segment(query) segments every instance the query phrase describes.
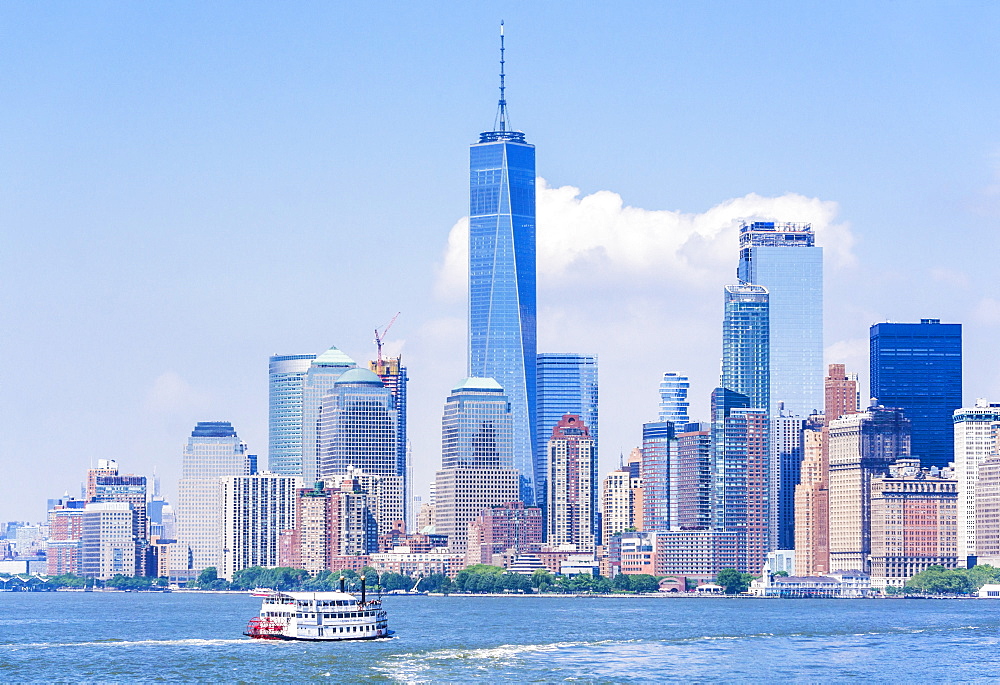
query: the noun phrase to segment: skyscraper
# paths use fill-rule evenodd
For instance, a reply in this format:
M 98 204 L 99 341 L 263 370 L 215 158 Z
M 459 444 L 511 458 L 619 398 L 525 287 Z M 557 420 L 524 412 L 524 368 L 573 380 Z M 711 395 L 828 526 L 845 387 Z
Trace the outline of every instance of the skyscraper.
M 770 407 L 771 416 L 778 416 L 778 403 L 782 402 L 789 415 L 805 417 L 822 408 L 823 320 L 823 249 L 815 245 L 814 233 L 809 223 L 754 222 L 743 224 L 740 230 L 740 260 L 737 274 L 741 283 L 763 286 L 769 292 L 769 335 Z
M 709 529 L 712 525 L 713 483 L 712 478 L 712 450 L 710 425 L 705 423 L 690 423 L 679 426 L 677 437 L 677 453 L 676 466 L 671 477 L 677 480 L 676 490 L 677 498 L 677 519 L 674 527 L 682 529 Z
M 406 367 L 402 365 L 401 356 L 392 358 L 369 361 L 369 367 L 382 381 L 392 394 L 397 420 L 397 473 L 404 474 L 404 497 L 407 524 L 409 525 L 413 515 L 411 498 L 412 478 L 409 459 L 409 447 L 407 429 L 407 384 L 409 380 Z
M 771 429 L 770 442 L 771 446 L 770 481 L 770 548 L 774 550 L 789 550 L 794 548 L 795 510 L 794 502 L 795 487 L 799 482 L 803 451 L 803 431 L 806 421 L 797 416 L 790 416 L 779 408 L 779 414 L 771 417 Z
M 193 430 L 183 453 L 182 474 L 178 487 L 177 535 L 179 544 L 189 550 L 187 563 L 170 570 L 188 570 L 188 576 L 196 577 L 198 573 L 208 567 L 219 567 L 222 549 L 222 521 L 220 484 L 223 477 L 250 475 L 251 471 L 246 444 L 241 441 L 230 422 L 199 422 Z
M 494 130 L 481 133 L 479 142 L 470 146 L 469 291 L 469 377 L 495 378 L 504 389 L 510 401 L 514 463 L 520 474 L 521 499 L 528 504 L 535 504 L 537 482 L 542 476 L 540 465 L 535 463 L 536 345 L 535 188 L 535 151 L 523 133 L 509 129 L 505 95 L 503 34 L 501 30 L 501 73 L 499 106 Z
M 319 438 L 318 434 L 320 410 L 323 397 L 333 388 L 334 384 L 344 372 L 357 366 L 351 358 L 335 347 L 332 347 L 311 362 L 303 383 L 302 426 L 302 470 L 297 473 L 289 473 L 285 475 L 301 475 L 306 483 L 314 482 L 319 477 L 320 465 Z
M 598 364 L 596 355 L 589 355 L 570 353 L 538 353 L 537 359 L 536 461 L 541 470 L 538 486 L 538 499 L 544 510 L 544 498 L 547 491 L 545 480 L 548 470 L 548 441 L 551 437 L 553 429 L 566 414 L 577 415 L 588 428 L 593 447 L 595 462 L 598 454 Z
M 870 567 L 871 541 L 871 478 L 886 472 L 897 458 L 909 456 L 910 440 L 910 421 L 900 409 L 872 406 L 864 413 L 850 414 L 829 422 L 829 546 L 830 570 L 857 570 L 868 572 Z
M 883 406 L 901 408 L 912 423 L 912 456 L 920 458 L 922 465 L 944 467 L 954 459 L 953 412 L 962 407 L 962 349 L 961 324 L 941 324 L 939 319 L 922 319 L 920 323 L 875 323 L 870 330 L 871 395 Z
M 980 466 L 987 460 L 1000 454 L 1000 441 L 1000 404 L 992 404 L 980 398 L 974 406 L 956 410 L 953 415 L 954 429 L 954 457 L 958 502 L 957 516 L 958 522 L 957 537 L 958 565 L 963 567 L 976 565 L 977 547 L 976 517 L 979 510 L 978 499 L 980 480 Z
M 770 410 L 769 318 L 769 294 L 767 289 L 760 285 L 730 285 L 725 287 L 721 387 L 748 396 L 752 408 Z
M 437 472 L 435 486 L 437 532 L 448 536 L 450 548 L 464 554 L 466 550 L 468 523 L 481 514 L 482 510 L 518 500 L 519 488 L 519 473 L 512 466 L 512 421 L 510 404 L 501 386 L 492 378 L 466 378 L 456 386 L 447 400 L 442 421 L 442 469 Z
M 640 470 L 643 492 L 643 511 L 642 530 L 646 532 L 668 531 L 676 517 L 676 492 L 672 492 L 671 486 L 675 484 L 671 477 L 673 468 L 672 460 L 676 455 L 677 447 L 673 423 L 668 422 L 651 422 L 643 424 L 643 440 Z
M 673 422 L 678 428 L 690 422 L 689 415 L 689 404 L 687 396 L 690 385 L 689 377 L 670 372 L 665 372 L 659 386 L 660 399 L 659 422 L 668 421 Z
M 296 494 L 303 484 L 300 477 L 269 474 L 247 475 L 220 478 L 221 504 L 222 551 L 217 574 L 230 581 L 237 571 L 253 566 L 274 567 L 279 565 L 279 537 L 282 531 L 295 528 Z
M 306 374 L 317 355 L 302 355 L 273 355 L 269 361 L 269 437 L 268 468 L 272 473 L 284 475 L 302 475 L 302 427 L 303 391 Z
M 578 551 L 593 551 L 599 531 L 599 519 L 597 505 L 597 464 L 593 441 L 586 425 L 578 415 L 566 414 L 553 428 L 548 445 L 548 458 L 549 470 L 548 479 L 547 542 L 551 545 L 574 544 Z

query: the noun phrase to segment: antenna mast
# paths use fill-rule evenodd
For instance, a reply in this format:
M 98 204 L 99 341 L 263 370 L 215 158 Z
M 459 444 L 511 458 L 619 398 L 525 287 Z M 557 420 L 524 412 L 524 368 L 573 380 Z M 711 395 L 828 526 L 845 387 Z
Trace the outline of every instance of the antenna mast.
M 504 23 L 501 19 L 500 28 L 500 96 L 498 108 L 499 127 L 498 130 L 502 132 L 506 131 L 507 121 L 507 105 L 505 97 L 505 64 Z

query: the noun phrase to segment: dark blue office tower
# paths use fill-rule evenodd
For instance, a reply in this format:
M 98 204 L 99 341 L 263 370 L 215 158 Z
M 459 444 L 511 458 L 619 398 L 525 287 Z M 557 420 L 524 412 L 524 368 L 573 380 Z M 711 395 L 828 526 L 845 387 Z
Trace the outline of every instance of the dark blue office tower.
M 500 98 L 494 130 L 481 133 L 479 142 L 470 147 L 469 377 L 494 378 L 501 385 L 511 404 L 514 465 L 520 472 L 522 500 L 527 504 L 536 504 L 536 482 L 542 478 L 534 452 L 536 379 L 535 148 L 526 142 L 524 133 L 510 130 L 505 97 L 503 32 L 501 27 L 501 65 Z
M 870 327 L 871 394 L 882 406 L 902 409 L 912 425 L 911 452 L 926 467 L 933 466 L 944 467 L 954 458 L 953 411 L 962 407 L 962 353 L 961 324 L 941 324 L 938 319 L 922 319 L 920 323 L 879 323 Z

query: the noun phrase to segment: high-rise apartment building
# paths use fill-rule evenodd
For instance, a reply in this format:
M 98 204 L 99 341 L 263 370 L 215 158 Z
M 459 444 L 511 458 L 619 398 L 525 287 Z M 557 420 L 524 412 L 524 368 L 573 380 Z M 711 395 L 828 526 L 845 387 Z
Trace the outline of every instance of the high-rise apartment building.
M 957 566 L 956 525 L 956 483 L 950 468 L 937 473 L 921 468 L 919 459 L 901 459 L 889 466 L 887 474 L 873 477 L 871 484 L 871 547 L 870 574 L 873 587 L 902 586 L 914 575 L 934 565 L 952 569 Z
M 548 472 L 548 442 L 553 429 L 566 414 L 577 415 L 588 428 L 594 444 L 595 461 L 598 453 L 598 365 L 597 356 L 571 353 L 538 353 L 537 358 L 537 386 L 535 459 L 538 466 L 537 472 L 540 479 L 537 485 L 538 504 L 545 510 L 544 497 L 548 489 L 544 479 Z
M 976 489 L 976 535 L 975 539 L 976 559 L 977 564 L 1000 567 L 1000 455 L 985 458 L 979 465 Z
M 448 536 L 450 549 L 465 554 L 468 523 L 488 508 L 519 500 L 524 475 L 514 468 L 512 408 L 502 387 L 492 378 L 466 378 L 453 389 L 446 402 L 442 422 L 442 469 L 437 472 L 434 490 L 436 507 L 435 516 L 436 532 Z
M 803 458 L 798 485 L 795 489 L 795 552 L 796 574 L 802 576 L 824 575 L 830 572 L 829 537 L 829 422 L 858 412 L 858 389 L 856 376 L 846 374 L 844 364 L 830 364 L 824 383 L 824 415 L 809 417 L 803 437 Z
M 901 408 L 912 423 L 912 456 L 919 457 L 924 466 L 945 467 L 954 459 L 953 412 L 962 407 L 962 343 L 961 324 L 943 324 L 937 319 L 922 319 L 920 323 L 877 323 L 870 327 L 871 394 L 881 406 Z
M 172 557 L 172 571 L 188 571 L 185 575 L 194 577 L 207 567 L 218 567 L 222 551 L 221 479 L 225 477 L 251 475 L 250 462 L 246 444 L 241 441 L 230 422 L 199 422 L 193 430 L 183 453 L 182 474 L 178 486 L 178 508 L 176 525 L 179 548 L 188 550 L 187 559 L 181 552 L 179 560 Z
M 815 245 L 815 237 L 810 223 L 754 222 L 742 224 L 740 231 L 740 260 L 737 274 L 741 283 L 763 286 L 769 293 L 769 337 L 770 405 L 765 405 L 773 416 L 777 416 L 780 401 L 789 415 L 806 417 L 822 407 L 823 321 L 823 249 Z
M 770 447 L 771 451 L 769 480 L 770 484 L 770 540 L 769 545 L 772 550 L 793 550 L 795 522 L 795 488 L 800 480 L 800 473 L 803 456 L 803 432 L 806 420 L 798 416 L 789 415 L 784 409 L 779 408 L 778 413 L 771 417 Z
M 536 327 L 535 148 L 526 141 L 524 133 L 510 129 L 507 115 L 503 70 L 503 45 L 501 41 L 501 80 L 498 113 L 494 130 L 481 133 L 479 141 L 470 146 L 469 288 L 469 377 L 495 378 L 506 392 L 510 402 L 514 464 L 521 476 L 521 500 L 528 504 L 535 504 L 537 482 L 542 476 L 542 469 L 534 462 L 536 391 Z
M 93 475 L 92 496 L 88 498 L 87 503 L 126 502 L 130 504 L 134 513 L 134 534 L 138 540 L 148 540 L 147 487 L 147 477 L 131 474 L 119 474 L 115 468 L 114 473 L 107 471 Z
M 977 491 L 980 475 L 980 466 L 985 461 L 1000 454 L 998 439 L 1000 435 L 1000 404 L 991 404 L 980 398 L 974 406 L 956 410 L 953 415 L 954 445 L 954 468 L 957 481 L 958 511 L 957 553 L 960 567 L 970 567 L 976 565 L 976 549 Z
M 316 354 L 300 355 L 272 355 L 269 360 L 269 436 L 268 471 L 282 475 L 302 475 L 302 465 L 303 389 L 306 375 Z
M 587 426 L 578 415 L 565 414 L 553 428 L 548 445 L 548 463 L 549 467 L 546 520 L 547 528 L 546 539 L 549 545 L 574 545 L 578 551 L 589 552 L 594 551 L 599 533 L 599 514 L 597 504 L 597 462 L 594 445 Z
M 409 446 L 407 430 L 407 384 L 409 380 L 406 367 L 401 364 L 401 355 L 392 358 L 369 361 L 369 369 L 375 373 L 390 391 L 392 396 L 397 419 L 397 464 L 396 473 L 403 476 L 404 493 L 403 493 L 405 520 L 409 523 L 413 517 L 411 497 L 411 488 L 412 474 L 410 473 Z
M 537 507 L 526 507 L 522 502 L 511 502 L 500 506 L 484 509 L 481 514 L 468 524 L 468 542 L 466 564 L 494 564 L 494 555 L 500 555 L 511 551 L 516 555 L 528 554 L 538 552 L 542 542 L 543 518 L 541 509 Z
M 724 447 L 726 456 L 724 477 L 725 507 L 724 530 L 739 533 L 740 545 L 737 569 L 743 572 L 758 572 L 763 566 L 769 548 L 770 498 L 770 461 L 769 438 L 770 428 L 767 410 L 754 408 L 733 408 L 724 422 Z
M 725 286 L 721 387 L 748 396 L 752 408 L 770 410 L 769 315 L 769 294 L 767 289 L 760 285 L 741 285 Z
M 81 543 L 85 500 L 67 498 L 58 501 L 48 513 L 49 537 L 46 553 L 47 574 L 51 576 L 65 574 L 79 575 L 80 571 Z
M 676 466 L 671 477 L 676 480 L 675 490 L 677 499 L 675 527 L 684 530 L 707 529 L 712 526 L 713 483 L 711 434 L 710 425 L 705 423 L 689 423 L 679 425 L 677 436 L 677 451 Z
M 676 455 L 677 446 L 673 423 L 667 422 L 650 422 L 643 424 L 643 439 L 640 471 L 643 493 L 642 531 L 649 532 L 669 531 L 676 516 L 676 482 L 672 477 L 672 460 Z
M 690 385 L 688 377 L 672 372 L 665 372 L 659 386 L 660 401 L 658 422 L 670 421 L 678 427 L 689 422 L 689 403 L 687 398 Z
M 803 434 L 803 459 L 801 463 L 799 483 L 795 487 L 795 526 L 794 530 L 795 576 L 821 576 L 829 573 L 829 493 L 827 481 L 828 465 L 824 449 L 824 426 L 821 418 L 814 415 L 806 424 Z
M 735 453 L 731 458 L 727 451 L 726 422 L 734 410 L 749 408 L 752 402 L 748 396 L 725 388 L 716 388 L 711 394 L 711 409 L 712 419 L 711 434 L 712 442 L 713 504 L 712 509 L 713 529 L 726 530 L 727 521 L 735 517 L 739 518 L 745 509 L 745 505 L 741 504 L 743 493 L 728 486 L 743 479 L 744 464 Z M 741 509 L 731 513 L 727 510 L 731 504 Z
M 295 528 L 295 495 L 302 486 L 301 477 L 264 474 L 220 478 L 222 550 L 217 574 L 229 581 L 237 571 L 253 566 L 274 567 L 279 565 L 279 540 L 281 531 Z
M 335 347 L 332 347 L 312 361 L 303 381 L 302 400 L 302 470 L 296 473 L 288 473 L 284 475 L 301 475 L 306 483 L 315 482 L 320 473 L 319 420 L 322 401 L 326 394 L 330 392 L 341 375 L 357 366 L 354 360 Z
M 854 570 L 869 572 L 871 549 L 871 482 L 873 477 L 886 473 L 889 466 L 899 458 L 908 456 L 910 445 L 910 421 L 900 409 L 873 406 L 863 413 L 847 415 L 829 422 L 829 550 L 831 571 Z
M 80 571 L 82 575 L 91 578 L 106 580 L 118 575 L 129 577 L 136 576 L 137 560 L 137 540 L 135 534 L 135 514 L 128 502 L 88 503 L 83 512 L 81 536 Z
M 612 536 L 633 529 L 637 530 L 642 524 L 641 520 L 637 522 L 634 515 L 632 480 L 628 469 L 622 467 L 607 474 L 602 483 L 601 509 L 602 515 L 602 532 L 601 536 L 602 544 L 606 544 Z

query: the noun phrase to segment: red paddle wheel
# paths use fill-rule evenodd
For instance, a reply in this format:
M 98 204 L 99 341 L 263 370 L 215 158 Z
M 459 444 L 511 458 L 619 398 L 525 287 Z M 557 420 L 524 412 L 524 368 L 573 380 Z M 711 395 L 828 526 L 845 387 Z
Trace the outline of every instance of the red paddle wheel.
M 248 623 L 247 628 L 244 634 L 255 639 L 259 639 L 280 640 L 282 631 L 285 624 L 271 617 L 258 617 L 251 618 Z

